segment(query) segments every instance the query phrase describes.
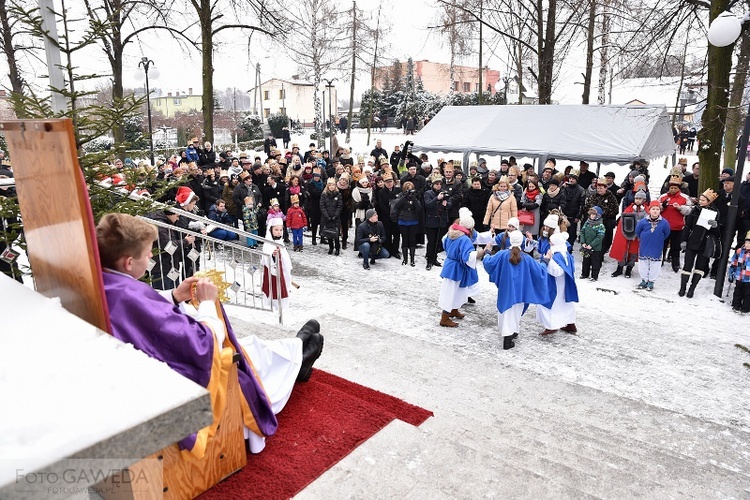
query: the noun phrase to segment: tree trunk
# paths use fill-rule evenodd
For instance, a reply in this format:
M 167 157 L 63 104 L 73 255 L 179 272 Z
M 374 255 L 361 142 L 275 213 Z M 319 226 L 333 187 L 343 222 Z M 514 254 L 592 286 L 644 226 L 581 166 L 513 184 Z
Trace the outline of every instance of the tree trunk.
M 113 108 L 121 109 L 124 94 L 123 77 L 123 58 L 124 48 L 122 40 L 120 13 L 119 6 L 116 11 L 116 19 L 113 20 L 112 27 L 112 51 L 111 66 L 113 78 L 112 79 L 112 104 Z M 112 131 L 115 147 L 115 153 L 118 158 L 124 158 L 125 154 L 125 132 L 122 122 L 113 125 Z
M 587 105 L 589 104 L 590 98 L 592 78 L 595 25 L 596 13 L 596 0 L 591 0 L 589 8 L 589 21 L 587 34 L 586 63 L 584 76 L 582 100 L 582 104 Z
M 729 92 L 729 78 L 732 67 L 732 61 L 733 45 L 721 48 L 708 44 L 708 74 L 707 79 L 708 91 L 706 108 L 702 116 L 702 128 L 698 135 L 700 145 L 698 154 L 701 167 L 701 174 L 699 180 L 699 191 L 703 192 L 707 188 L 716 189 L 716 180 L 719 174 Z M 728 0 L 712 0 L 710 14 L 710 21 L 714 20 L 721 13 L 726 9 Z
M 723 165 L 734 169 L 737 161 L 737 150 L 738 138 L 742 127 L 742 123 L 746 110 L 743 104 L 743 98 L 750 64 L 750 33 L 743 29 L 740 41 L 741 45 L 736 69 L 730 97 L 726 120 L 724 160 Z
M 203 128 L 204 140 L 214 144 L 213 129 L 214 99 L 213 94 L 213 35 L 211 17 L 211 8 L 210 1 L 206 0 L 201 0 L 201 11 L 200 15 L 201 33 L 202 71 L 202 100 Z
M 6 3 L 6 0 L 0 0 L 0 28 L 2 31 L 0 38 L 2 42 L 2 49 L 6 57 L 11 85 L 11 95 L 16 94 L 16 97 L 20 97 L 23 93 L 24 81 L 20 73 L 16 56 L 16 52 L 13 46 L 13 35 Z M 17 99 L 13 100 L 14 111 L 17 118 L 25 118 L 26 115 Z
M 356 28 L 357 24 L 356 19 L 353 19 L 352 26 L 352 67 L 351 71 L 352 77 L 352 82 L 355 77 L 356 71 Z M 346 142 L 349 143 L 351 138 L 351 132 L 353 116 L 354 86 L 352 85 L 350 92 L 350 108 L 349 108 L 346 138 Z M 352 13 L 353 17 L 356 16 L 356 1 L 353 2 Z M 361 119 L 361 112 L 360 117 Z
M 609 2 L 605 0 L 602 6 L 601 19 L 602 19 L 601 30 L 600 65 L 598 88 L 598 104 L 602 105 L 606 104 L 606 85 L 608 77 L 609 65 L 608 54 L 610 23 Z

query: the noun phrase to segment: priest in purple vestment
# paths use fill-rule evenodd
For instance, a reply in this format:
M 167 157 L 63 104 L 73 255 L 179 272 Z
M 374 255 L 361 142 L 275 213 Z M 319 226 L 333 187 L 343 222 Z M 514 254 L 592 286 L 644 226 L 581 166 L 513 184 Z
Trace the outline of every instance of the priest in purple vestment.
M 153 243 L 157 236 L 156 227 L 138 218 L 124 214 L 106 214 L 97 227 L 97 238 L 103 270 L 103 282 L 114 336 L 153 357 L 165 362 L 174 370 L 210 390 L 215 419 L 212 425 L 180 441 L 181 446 L 199 457 L 203 455 L 207 443 L 213 435 L 224 408 L 216 402 L 224 400 L 227 376 L 235 352 L 243 353 L 237 366 L 242 399 L 243 419 L 251 451 L 258 452 L 263 449 L 266 437 L 274 434 L 278 425 L 276 415 L 288 399 L 295 381 L 307 381 L 312 371 L 312 365 L 322 351 L 323 341 L 318 322 L 312 319 L 306 323 L 295 338 L 272 342 L 265 342 L 252 336 L 238 341 L 218 300 L 218 289 L 211 281 L 190 276 L 171 291 L 157 291 L 139 279 L 145 274 L 152 256 Z M 196 310 L 188 301 L 199 304 Z

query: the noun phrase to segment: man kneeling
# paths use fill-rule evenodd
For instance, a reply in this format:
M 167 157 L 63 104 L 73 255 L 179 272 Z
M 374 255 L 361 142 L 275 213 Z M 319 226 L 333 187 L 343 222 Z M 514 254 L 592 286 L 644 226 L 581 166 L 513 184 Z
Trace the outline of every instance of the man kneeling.
M 166 363 L 174 370 L 212 392 L 212 402 L 218 399 L 215 392 L 225 390 L 226 384 L 219 383 L 223 366 L 230 364 L 234 351 L 242 354 L 238 367 L 238 378 L 243 399 L 241 403 L 246 438 L 253 453 L 261 452 L 265 445 L 265 437 L 275 434 L 278 423 L 276 417 L 288 400 L 295 381 L 307 381 L 311 375 L 313 363 L 322 353 L 323 341 L 318 321 L 312 319 L 304 325 L 295 338 L 269 342 L 250 336 L 238 341 L 218 300 L 218 288 L 209 280 L 189 277 L 173 290 L 157 291 L 139 279 L 147 272 L 157 234 L 156 227 L 136 217 L 117 213 L 105 215 L 97 226 L 97 238 L 113 336 Z M 214 423 L 208 428 L 179 442 L 181 447 L 200 457 L 204 454 L 207 438 L 199 433 L 213 434 L 222 410 L 214 408 Z

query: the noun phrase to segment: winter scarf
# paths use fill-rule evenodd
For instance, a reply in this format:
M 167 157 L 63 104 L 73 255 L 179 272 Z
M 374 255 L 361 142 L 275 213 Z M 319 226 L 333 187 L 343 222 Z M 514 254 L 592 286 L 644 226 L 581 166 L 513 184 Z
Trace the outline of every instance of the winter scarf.
M 509 198 L 510 196 L 510 192 L 508 191 L 496 191 L 495 194 L 500 201 L 503 202 Z
M 658 224 L 662 219 L 661 215 L 660 215 L 655 219 L 649 216 L 648 219 L 650 223 L 651 227 L 650 231 L 653 233 L 655 230 Z
M 527 189 L 525 192 L 526 197 L 528 200 L 533 202 L 536 198 L 541 192 L 538 188 L 531 190 Z
M 301 190 L 301 188 L 298 184 L 297 186 L 289 186 L 289 189 L 290 195 L 299 195 Z M 322 183 L 321 181 L 321 185 L 322 187 Z
M 320 180 L 311 180 L 310 183 L 316 188 L 322 191 L 324 187 L 324 185 L 323 181 L 319 179 Z
M 561 191 L 558 186 L 558 188 L 554 193 L 548 188 L 546 192 L 546 193 L 550 198 L 554 198 L 558 196 L 559 195 Z

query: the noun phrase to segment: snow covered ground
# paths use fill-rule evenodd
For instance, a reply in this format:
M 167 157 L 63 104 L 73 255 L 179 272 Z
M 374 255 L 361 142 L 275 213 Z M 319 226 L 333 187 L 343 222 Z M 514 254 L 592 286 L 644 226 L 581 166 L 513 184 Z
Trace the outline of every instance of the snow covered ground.
M 538 335 L 543 328 L 536 322 L 533 305 L 522 320 L 522 331 L 515 349 L 503 352 L 496 326 L 496 288 L 479 269 L 482 292 L 475 305 L 463 307 L 467 315 L 458 329 L 440 328 L 437 301 L 440 285 L 439 268 L 425 271 L 424 249 L 417 249 L 417 267 L 402 266 L 399 259 L 381 260 L 367 273 L 350 247 L 338 257 L 327 255 L 327 246 L 312 246 L 307 238 L 304 253 L 291 253 L 294 280 L 302 286 L 293 292 L 285 323 L 300 326 L 307 318 L 334 315 L 432 344 L 448 345 L 457 351 L 535 372 L 541 376 L 589 387 L 709 421 L 750 430 L 749 371 L 741 365 L 749 358 L 734 345 L 738 343 L 750 345 L 750 317 L 733 313 L 728 302 L 713 296 L 714 280 L 702 279 L 693 299 L 678 297 L 679 277 L 665 264 L 653 292 L 637 291 L 637 265 L 632 279 L 609 277 L 616 264 L 607 256 L 598 282 L 579 282 L 578 336 L 560 332 L 544 338 Z M 273 325 L 274 318 L 267 314 L 232 308 L 230 314 L 239 319 Z M 399 134 L 376 134 L 388 151 L 406 138 Z M 660 159 L 652 163 L 652 190 L 667 174 Z M 354 134 L 352 142 L 354 153 L 369 151 L 362 134 Z M 343 333 L 335 323 L 323 325 L 329 341 Z M 607 164 L 601 171 L 615 170 L 618 183 L 629 169 Z M 296 138 L 303 147 L 310 141 Z M 580 267 L 580 254 L 576 251 L 576 261 Z M 319 363 L 325 367 L 325 354 Z M 698 159 L 689 156 L 689 164 Z

